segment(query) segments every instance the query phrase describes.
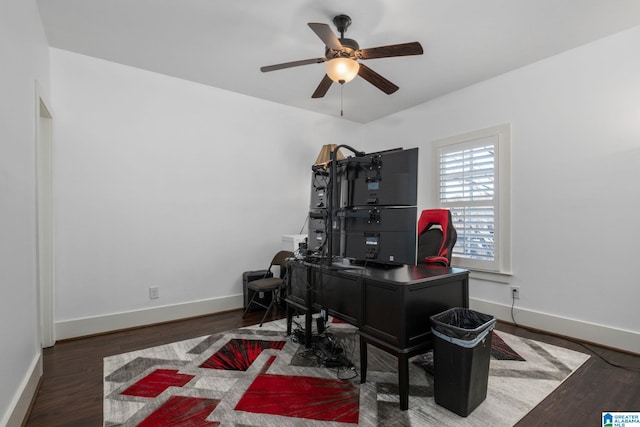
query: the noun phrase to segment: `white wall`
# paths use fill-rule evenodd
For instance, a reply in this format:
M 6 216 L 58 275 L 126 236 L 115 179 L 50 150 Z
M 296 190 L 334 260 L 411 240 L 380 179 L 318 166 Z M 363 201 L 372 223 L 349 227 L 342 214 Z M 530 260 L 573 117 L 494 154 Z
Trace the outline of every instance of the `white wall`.
M 49 91 L 47 43 L 34 0 L 9 0 L 3 2 L 0 18 L 0 132 L 0 294 L 0 420 L 0 425 L 14 425 L 20 418 L 30 397 L 27 392 L 29 381 L 35 371 L 39 370 L 41 350 L 38 338 L 36 288 L 36 233 L 35 154 L 36 80 L 40 85 L 45 97 Z
M 636 306 L 640 292 L 634 266 L 640 232 L 635 225 L 638 208 L 640 152 L 640 28 L 635 28 L 364 126 L 314 114 L 111 63 L 52 49 L 52 76 L 55 135 L 57 271 L 56 319 L 59 324 L 156 308 L 241 294 L 240 272 L 262 267 L 280 244 L 280 235 L 298 233 L 308 210 L 309 166 L 323 143 L 363 141 L 368 150 L 421 146 L 420 209 L 433 205 L 428 170 L 431 140 L 506 122 L 513 123 L 513 284 L 521 287 L 518 315 L 522 322 L 638 352 L 638 338 L 640 314 Z M 49 86 L 47 44 L 34 0 L 8 0 L 0 17 L 0 94 L 0 292 L 0 336 L 2 360 L 0 367 L 0 425 L 19 423 L 29 397 L 28 390 L 41 362 L 37 328 L 35 194 L 35 80 L 48 96 Z M 510 301 L 507 285 L 473 280 L 470 293 L 475 303 L 504 316 Z M 147 287 L 159 285 L 161 298 L 150 302 Z
M 419 209 L 434 206 L 429 170 L 432 140 L 508 122 L 512 123 L 512 246 L 513 274 L 509 284 L 522 287 L 515 313 L 519 323 L 640 353 L 640 315 L 633 304 L 640 294 L 633 268 L 639 231 L 635 226 L 640 181 L 635 170 L 640 163 L 640 60 L 634 51 L 640 40 L 640 28 L 634 28 L 366 125 L 359 125 L 52 48 L 51 53 L 56 142 L 57 332 L 64 337 L 123 327 L 145 320 L 136 315 L 119 324 L 122 314 L 145 312 L 159 307 L 186 304 L 186 311 L 164 315 L 176 317 L 193 312 L 193 301 L 223 301 L 201 306 L 204 311 L 239 306 L 242 271 L 259 268 L 279 245 L 281 235 L 299 233 L 308 208 L 309 166 L 324 142 L 347 143 L 371 151 L 399 146 L 421 148 Z M 472 305 L 509 321 L 511 300 L 508 284 L 471 280 Z M 148 287 L 160 286 L 160 300 L 148 300 Z
M 266 268 L 274 253 L 281 248 L 281 235 L 301 232 L 309 207 L 311 167 L 323 143 L 360 140 L 364 126 L 193 83 L 61 50 L 51 49 L 52 94 L 56 116 L 54 131 L 56 142 L 56 319 L 58 338 L 129 326 L 119 323 L 116 315 L 187 303 L 186 312 L 166 314 L 170 317 L 199 314 L 190 303 L 205 300 L 204 311 L 241 307 L 241 276 L 243 271 Z M 149 300 L 148 287 L 159 286 L 160 299 Z M 138 317 L 130 322 L 164 320 Z
M 367 125 L 365 135 L 368 151 L 388 147 L 388 140 L 407 147 L 420 146 L 420 183 L 419 210 L 434 206 L 429 167 L 431 163 L 431 141 L 508 122 L 512 123 L 512 244 L 513 276 L 509 284 L 520 286 L 521 299 L 517 301 L 516 318 L 520 323 L 625 349 L 640 353 L 640 279 L 634 264 L 638 262 L 640 231 L 637 222 L 640 208 L 640 74 L 640 26 L 484 82 Z M 470 292 L 475 304 L 510 321 L 510 294 L 508 285 L 476 280 L 472 280 Z

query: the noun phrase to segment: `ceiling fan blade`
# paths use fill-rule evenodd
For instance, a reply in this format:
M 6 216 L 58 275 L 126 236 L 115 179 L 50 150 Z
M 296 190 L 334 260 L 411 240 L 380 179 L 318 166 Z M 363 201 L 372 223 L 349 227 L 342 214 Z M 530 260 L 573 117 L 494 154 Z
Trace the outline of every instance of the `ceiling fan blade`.
M 318 63 L 322 63 L 326 61 L 326 58 L 322 57 L 323 58 L 316 58 L 303 60 L 295 61 L 284 63 L 261 67 L 260 70 L 263 72 L 268 72 L 283 69 L 300 66 L 305 65 Z
M 324 97 L 333 82 L 329 76 L 325 74 L 324 78 L 323 78 L 318 86 L 312 95 L 312 98 L 320 98 Z
M 391 94 L 397 91 L 400 88 L 365 65 L 364 64 L 360 64 L 358 75 L 387 94 Z
M 356 56 L 360 59 L 369 59 L 391 57 L 415 55 L 419 55 L 423 54 L 423 48 L 419 42 L 412 42 L 400 44 L 383 46 L 358 50 Z
M 314 32 L 324 43 L 328 48 L 336 50 L 342 50 L 343 46 L 342 45 L 336 36 L 328 25 L 323 23 L 308 23 L 308 25 Z

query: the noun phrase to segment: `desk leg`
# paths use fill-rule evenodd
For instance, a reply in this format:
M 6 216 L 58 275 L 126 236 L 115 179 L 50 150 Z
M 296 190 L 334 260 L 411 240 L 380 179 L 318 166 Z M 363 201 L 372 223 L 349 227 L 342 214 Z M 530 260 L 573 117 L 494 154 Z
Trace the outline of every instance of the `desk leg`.
M 404 411 L 408 409 L 409 382 L 409 378 L 408 355 L 404 353 L 398 355 L 399 388 L 400 404 L 400 409 Z
M 367 348 L 367 344 L 366 340 L 361 336 L 359 337 L 360 345 L 360 356 L 361 380 L 361 384 L 366 382 L 367 367 L 368 359 Z
M 312 346 L 312 313 L 310 309 L 308 309 L 305 313 L 305 347 L 307 348 L 311 348 Z
M 293 309 L 288 303 L 287 306 L 287 331 L 285 335 L 290 336 L 292 332 L 292 323 L 293 313 Z

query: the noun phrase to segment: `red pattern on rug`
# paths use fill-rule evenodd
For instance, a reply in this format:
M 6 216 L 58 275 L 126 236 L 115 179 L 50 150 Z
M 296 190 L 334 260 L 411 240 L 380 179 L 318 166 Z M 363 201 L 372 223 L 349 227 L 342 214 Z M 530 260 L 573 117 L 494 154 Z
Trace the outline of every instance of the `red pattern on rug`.
M 221 422 L 214 422 L 206 421 L 206 419 L 219 403 L 219 400 L 200 398 L 196 398 L 181 396 L 173 396 L 150 415 L 141 422 L 137 427 L 164 427 L 168 426 L 177 427 L 210 427 L 219 426 Z
M 132 385 L 120 394 L 141 397 L 156 397 L 168 388 L 173 386 L 178 387 L 182 387 L 195 377 L 193 375 L 179 374 L 178 370 L 164 369 L 157 369 Z
M 256 377 L 236 406 L 235 410 L 325 421 L 331 421 L 357 424 L 359 417 L 359 388 L 348 382 L 338 380 L 301 376 L 274 375 L 262 373 Z
M 500 360 L 504 360 L 525 361 L 525 359 L 511 348 L 508 344 L 506 344 L 502 338 L 494 331 L 492 337 L 492 341 L 491 356 L 496 359 Z
M 227 344 L 200 365 L 201 368 L 246 371 L 260 354 L 265 349 L 272 349 L 281 350 L 287 342 L 284 341 L 248 340 L 246 339 L 231 339 Z

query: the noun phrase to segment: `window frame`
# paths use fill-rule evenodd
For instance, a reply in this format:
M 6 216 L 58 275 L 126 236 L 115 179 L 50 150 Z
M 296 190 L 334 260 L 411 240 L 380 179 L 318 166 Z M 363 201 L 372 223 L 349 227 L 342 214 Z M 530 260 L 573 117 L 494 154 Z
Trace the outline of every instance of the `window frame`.
M 487 203 L 494 206 L 494 260 L 480 260 L 452 255 L 452 266 L 464 268 L 472 271 L 477 278 L 506 282 L 511 274 L 511 123 L 501 125 L 490 127 L 432 141 L 433 174 L 435 206 L 446 209 L 450 207 L 442 200 L 440 190 L 440 166 L 441 154 L 444 149 L 450 153 L 455 146 L 460 147 L 460 151 L 477 147 L 486 146 L 486 139 L 491 138 L 495 140 L 494 162 L 494 191 L 493 200 Z M 469 206 L 473 206 L 476 202 L 470 201 Z

